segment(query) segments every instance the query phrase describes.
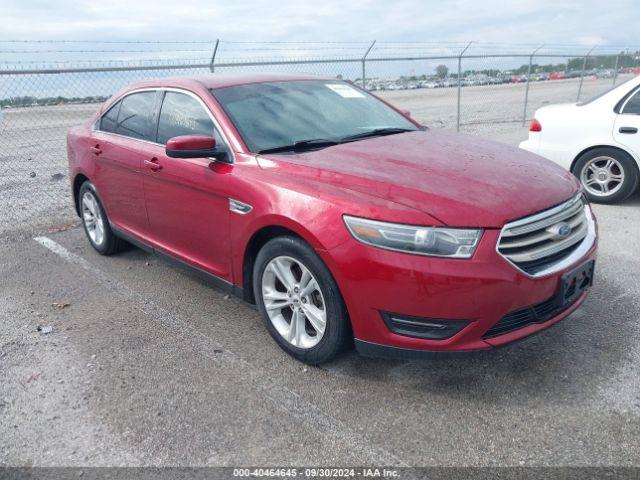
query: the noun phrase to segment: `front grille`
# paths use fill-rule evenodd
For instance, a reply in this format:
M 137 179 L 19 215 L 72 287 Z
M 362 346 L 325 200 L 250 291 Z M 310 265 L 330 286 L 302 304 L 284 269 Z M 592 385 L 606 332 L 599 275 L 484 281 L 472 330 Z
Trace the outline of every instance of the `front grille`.
M 574 302 L 561 306 L 561 299 L 557 294 L 552 297 L 541 303 L 514 311 L 509 313 L 503 317 L 491 328 L 483 335 L 483 338 L 489 338 L 499 336 L 534 323 L 542 323 L 559 314 L 571 306 Z
M 567 202 L 546 211 L 507 224 L 502 230 L 498 244 L 498 252 L 518 268 L 530 275 L 535 275 L 546 270 L 571 255 L 587 236 L 589 229 L 587 215 L 583 198 L 579 195 Z

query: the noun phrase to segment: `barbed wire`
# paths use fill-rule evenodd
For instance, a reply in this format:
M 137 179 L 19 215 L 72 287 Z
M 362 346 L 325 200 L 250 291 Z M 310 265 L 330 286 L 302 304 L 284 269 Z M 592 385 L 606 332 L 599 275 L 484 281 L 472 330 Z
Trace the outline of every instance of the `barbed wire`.
M 209 64 L 235 66 L 264 64 L 268 65 L 340 62 L 361 62 L 366 54 L 367 61 L 378 62 L 387 60 L 410 61 L 446 60 L 455 59 L 464 51 L 464 58 L 472 59 L 501 58 L 525 58 L 534 54 L 539 63 L 558 62 L 550 58 L 581 58 L 588 54 L 592 57 L 612 55 L 632 55 L 638 59 L 640 47 L 629 45 L 614 45 L 590 46 L 574 43 L 544 45 L 531 43 L 439 41 L 355 41 L 351 42 L 291 41 L 179 40 L 138 41 L 116 40 L 29 40 L 10 39 L 0 41 L 0 70 L 4 72 L 23 69 L 53 69 L 68 70 L 88 68 L 125 67 L 171 67 L 175 65 L 205 65 Z M 70 48 L 63 46 L 76 44 L 89 48 Z M 10 45 L 21 46 L 13 49 Z M 115 48 L 107 46 L 120 45 Z
M 217 47 L 217 57 L 242 56 L 255 56 L 256 52 L 268 53 L 274 56 L 311 56 L 315 54 L 334 55 L 348 52 L 356 57 L 364 55 L 371 46 L 370 57 L 385 55 L 390 57 L 411 55 L 416 56 L 456 56 L 467 46 L 466 56 L 474 54 L 480 55 L 505 54 L 531 54 L 535 49 L 537 56 L 552 54 L 560 54 L 568 56 L 584 56 L 589 50 L 592 55 L 611 53 L 636 52 L 640 51 L 640 46 L 628 45 L 588 45 L 573 43 L 543 45 L 533 43 L 438 41 L 341 42 L 305 41 L 243 41 L 225 40 L 163 41 L 85 40 L 26 40 L 10 39 L 0 41 L 0 56 L 0 61 L 11 60 L 10 56 L 27 55 L 42 57 L 50 56 L 87 55 L 107 57 L 117 55 L 137 55 L 147 58 L 151 55 L 180 54 L 190 57 L 194 54 L 212 54 Z M 50 48 L 54 45 L 67 45 L 73 44 L 99 46 L 104 45 L 128 45 L 133 48 Z M 175 46 L 200 46 L 207 45 L 208 48 L 175 48 Z M 7 45 L 26 45 L 30 48 L 6 48 Z M 160 48 L 138 48 L 142 45 L 149 46 L 154 45 Z M 57 58 L 54 60 L 68 60 L 68 58 Z

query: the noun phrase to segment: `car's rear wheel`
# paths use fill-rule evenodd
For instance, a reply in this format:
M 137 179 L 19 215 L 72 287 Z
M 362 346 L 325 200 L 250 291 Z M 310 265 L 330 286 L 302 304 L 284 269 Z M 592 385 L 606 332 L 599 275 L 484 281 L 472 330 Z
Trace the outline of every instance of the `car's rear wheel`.
M 603 147 L 591 150 L 580 156 L 573 168 L 573 172 L 581 182 L 590 201 L 601 203 L 617 203 L 623 201 L 636 189 L 638 182 L 638 168 L 633 158 L 623 151 L 613 148 Z
M 106 214 L 94 187 L 89 181 L 85 181 L 80 188 L 78 200 L 79 204 L 79 210 L 83 226 L 88 239 L 94 249 L 103 255 L 110 255 L 120 251 L 125 247 L 126 242 L 115 235 L 111 228 Z
M 271 335 L 282 348 L 297 359 L 309 364 L 318 364 L 331 360 L 348 346 L 352 339 L 347 311 L 336 283 L 326 266 L 311 247 L 303 241 L 295 237 L 283 236 L 271 240 L 265 244 L 258 254 L 254 264 L 253 285 L 257 305 L 266 327 Z

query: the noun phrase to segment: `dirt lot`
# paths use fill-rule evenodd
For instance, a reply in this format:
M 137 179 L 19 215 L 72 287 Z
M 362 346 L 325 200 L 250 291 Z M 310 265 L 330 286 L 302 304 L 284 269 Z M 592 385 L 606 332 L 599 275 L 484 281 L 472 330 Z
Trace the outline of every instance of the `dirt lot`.
M 640 466 L 640 258 L 640 193 L 621 206 L 594 206 L 600 223 L 601 243 L 592 296 L 574 315 L 545 332 L 501 350 L 412 362 L 365 359 L 351 353 L 322 368 L 305 367 L 287 356 L 269 338 L 254 309 L 135 248 L 111 258 L 100 257 L 89 246 L 80 228 L 6 239 L 0 245 L 0 465 L 94 466 L 115 465 L 399 465 Z M 67 197 L 53 205 L 41 196 L 43 185 L 58 185 L 49 178 L 65 165 L 61 160 L 12 187 L 2 176 L 2 225 L 16 227 L 6 208 L 13 191 L 34 192 L 36 226 L 58 220 L 57 208 L 69 210 Z M 428 95 L 445 95 L 437 90 L 388 94 L 400 105 L 404 100 L 418 118 L 430 117 Z M 8 136 L 36 153 L 39 147 L 19 131 Z M 64 118 L 82 118 L 87 112 L 70 108 Z M 0 157 L 4 169 L 12 157 L 4 151 Z M 57 146 L 63 126 L 48 141 Z M 514 141 L 523 136 L 520 128 L 514 125 Z M 478 98 L 488 98 L 487 91 L 478 87 Z M 46 125 L 46 114 L 36 117 Z

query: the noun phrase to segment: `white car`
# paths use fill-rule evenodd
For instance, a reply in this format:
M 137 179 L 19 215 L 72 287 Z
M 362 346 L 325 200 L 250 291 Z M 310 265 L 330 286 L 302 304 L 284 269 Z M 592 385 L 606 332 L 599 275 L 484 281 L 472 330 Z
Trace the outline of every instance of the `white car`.
M 521 143 L 519 147 L 550 159 L 569 170 L 579 178 L 589 199 L 601 203 L 614 203 L 622 201 L 632 194 L 638 185 L 640 162 L 640 77 L 636 77 L 588 101 L 579 103 L 550 105 L 537 110 L 531 123 L 528 140 Z

